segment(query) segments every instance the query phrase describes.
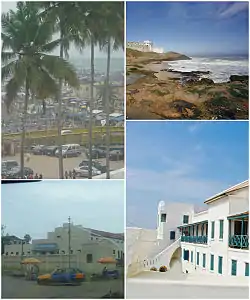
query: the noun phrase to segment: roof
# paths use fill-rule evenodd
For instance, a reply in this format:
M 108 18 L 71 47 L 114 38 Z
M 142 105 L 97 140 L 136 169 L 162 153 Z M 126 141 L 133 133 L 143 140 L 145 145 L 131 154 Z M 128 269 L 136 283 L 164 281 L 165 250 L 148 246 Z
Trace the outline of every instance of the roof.
M 18 237 L 13 235 L 10 236 L 5 236 L 1 237 L 2 241 L 5 242 L 17 241 L 21 241 L 23 240 Z
M 122 233 L 112 233 L 104 231 L 97 230 L 88 228 L 85 229 L 87 229 L 94 235 L 103 237 L 108 238 L 123 240 L 124 240 L 124 234 Z
M 227 218 L 229 219 L 233 218 L 231 219 L 243 217 L 248 217 L 249 215 L 249 211 L 244 211 L 246 212 L 243 212 L 236 214 L 228 216 Z
M 217 200 L 218 200 L 224 196 L 229 194 L 230 193 L 237 191 L 244 188 L 248 187 L 249 183 L 248 180 L 245 181 L 229 188 L 217 194 L 212 197 L 208 198 L 204 203 L 208 204 Z
M 110 172 L 110 179 L 124 179 L 124 168 L 116 170 Z M 106 179 L 106 173 L 102 173 L 104 174 L 98 175 L 93 177 L 93 179 Z

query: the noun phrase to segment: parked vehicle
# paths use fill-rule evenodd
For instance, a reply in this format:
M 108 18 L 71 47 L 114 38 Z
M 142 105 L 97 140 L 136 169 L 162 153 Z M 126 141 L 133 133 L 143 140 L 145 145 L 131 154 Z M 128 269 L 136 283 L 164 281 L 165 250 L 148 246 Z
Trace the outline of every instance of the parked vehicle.
M 123 160 L 124 158 L 124 151 L 122 150 L 112 150 L 114 151 L 110 151 L 109 158 L 110 156 L 110 160 L 114 161 Z
M 41 155 L 45 154 L 45 149 L 46 149 L 45 145 L 37 145 L 33 147 L 32 152 L 34 155 Z
M 13 168 L 7 173 L 7 177 L 11 179 L 17 179 L 21 177 L 21 170 L 20 166 Z M 23 173 L 25 177 L 27 177 L 34 174 L 34 172 L 31 168 L 27 167 L 24 167 L 24 169 Z
M 62 145 L 62 154 L 64 158 L 71 157 L 76 157 L 80 155 L 81 155 L 82 151 L 81 152 L 81 148 L 79 144 L 65 144 L 67 145 Z M 56 156 L 60 155 L 59 154 L 59 149 L 57 149 L 55 153 Z
M 44 148 L 44 154 L 50 156 L 55 156 L 55 154 L 58 148 L 58 146 L 54 146 L 56 145 L 52 146 L 48 146 Z
M 106 168 L 107 170 L 106 166 L 102 165 L 100 162 L 96 161 L 93 160 L 92 162 L 92 166 L 96 168 L 96 169 L 101 171 L 101 173 L 106 173 Z M 83 166 L 87 166 L 89 165 L 89 161 L 87 160 L 83 160 L 79 165 L 79 167 Z
M 87 178 L 88 176 L 88 171 L 89 173 L 88 166 L 89 165 L 87 165 L 83 166 L 74 168 L 75 173 L 77 177 L 83 177 Z M 97 169 L 94 167 L 92 167 L 92 176 L 96 176 L 101 174 L 101 171 Z
M 1 170 L 4 171 L 8 171 L 15 167 L 18 167 L 19 165 L 19 163 L 17 161 L 13 160 L 5 160 L 7 161 L 2 161 L 1 166 Z
M 37 281 L 38 284 L 64 284 L 81 285 L 81 284 L 85 279 L 85 274 L 80 270 L 76 268 L 58 268 L 51 273 L 38 276 Z
M 106 157 L 106 149 L 96 148 L 98 147 L 93 147 L 92 150 L 92 157 L 93 159 L 104 158 Z M 85 152 L 87 157 L 89 157 L 89 151 L 88 148 Z
M 107 271 L 103 271 L 101 274 L 97 274 L 95 273 L 91 275 L 91 280 L 109 279 L 115 279 L 119 278 L 119 274 L 118 270 L 105 270 Z
M 64 135 L 70 134 L 74 133 L 70 130 L 62 130 L 61 133 L 61 135 Z

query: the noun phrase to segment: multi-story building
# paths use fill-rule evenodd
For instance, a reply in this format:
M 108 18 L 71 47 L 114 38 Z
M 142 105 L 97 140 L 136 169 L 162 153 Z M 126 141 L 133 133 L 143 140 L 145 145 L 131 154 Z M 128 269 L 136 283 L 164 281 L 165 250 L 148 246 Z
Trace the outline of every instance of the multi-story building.
M 249 185 L 247 180 L 230 188 L 206 200 L 205 203 L 207 209 L 197 212 L 193 205 L 180 203 L 166 204 L 161 201 L 158 206 L 158 225 L 156 231 L 140 229 L 127 231 L 127 266 L 128 270 L 127 274 L 135 274 L 154 267 L 158 269 L 162 266 L 166 266 L 170 270 L 177 259 L 181 266 L 180 272 L 189 273 L 197 273 L 224 276 L 249 276 L 249 231 L 248 227 L 249 223 Z M 129 243 L 128 236 L 130 237 Z
M 139 42 L 127 42 L 127 48 L 128 48 L 136 50 L 143 52 L 149 52 L 164 53 L 164 49 L 162 48 L 158 48 L 154 47 L 153 42 L 148 40 L 147 41 Z
M 70 243 L 70 253 L 73 254 L 85 253 L 89 257 L 91 256 L 95 261 L 102 256 L 113 256 L 118 259 L 123 258 L 124 254 L 123 246 L 124 244 L 124 238 L 123 234 L 117 234 L 86 228 L 80 225 L 75 225 L 71 224 L 70 229 L 70 240 L 69 237 L 69 224 L 65 223 L 62 227 L 58 227 L 53 231 L 47 233 L 47 239 L 33 239 L 31 243 L 22 243 L 22 240 L 18 238 L 9 242 L 4 248 L 3 256 L 28 256 L 32 255 L 38 256 L 59 254 L 64 255 L 69 254 L 69 241 Z
M 249 189 L 248 180 L 222 192 L 206 200 L 205 202 L 209 209 L 193 216 L 186 216 L 183 223 L 179 228 L 181 232 L 182 266 L 183 272 L 192 273 L 190 272 L 211 273 L 218 274 L 222 276 L 249 276 L 249 231 L 248 227 L 249 223 Z

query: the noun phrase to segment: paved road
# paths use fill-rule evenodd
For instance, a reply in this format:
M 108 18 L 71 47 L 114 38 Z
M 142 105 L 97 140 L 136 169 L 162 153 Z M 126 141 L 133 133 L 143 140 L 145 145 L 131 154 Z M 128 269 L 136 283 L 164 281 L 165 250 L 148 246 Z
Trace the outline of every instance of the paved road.
M 144 282 L 139 282 L 132 279 L 128 279 L 126 283 L 126 297 L 129 299 L 248 299 L 249 291 L 248 287 L 231 287 L 209 286 L 201 286 L 177 284 L 169 282 L 155 283 L 152 281 L 151 285 L 148 281 Z
M 44 179 L 57 179 L 58 177 L 58 158 L 54 157 L 34 155 L 31 155 L 29 162 L 25 161 L 25 166 L 30 168 L 34 170 L 34 173 L 38 173 L 38 174 L 42 173 Z M 81 161 L 87 159 L 85 154 L 83 153 L 82 155 L 78 157 L 66 158 L 62 161 L 64 161 L 64 171 L 67 170 L 73 170 L 73 168 L 77 167 Z M 124 168 L 124 161 L 111 161 L 110 164 L 110 169 L 113 170 Z M 15 160 L 19 162 L 20 164 L 20 155 L 15 155 L 17 156 L 7 156 L 2 158 L 2 160 Z M 107 160 L 103 158 L 97 161 L 101 162 L 104 166 Z
M 2 276 L 2 298 L 71 298 L 75 299 L 86 298 L 100 298 L 111 290 L 113 292 L 123 292 L 123 280 L 111 280 L 99 282 L 86 282 L 79 286 L 41 286 L 34 282 L 29 282 L 22 278 L 15 278 L 8 276 Z

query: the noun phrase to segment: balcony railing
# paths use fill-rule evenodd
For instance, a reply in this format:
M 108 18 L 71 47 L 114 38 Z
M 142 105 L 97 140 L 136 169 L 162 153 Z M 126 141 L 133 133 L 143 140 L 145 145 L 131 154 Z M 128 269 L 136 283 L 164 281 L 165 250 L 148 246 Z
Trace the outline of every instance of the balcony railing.
M 207 236 L 181 236 L 181 242 L 193 243 L 202 244 L 207 244 Z
M 232 235 L 234 236 L 229 236 L 229 247 L 236 248 L 244 249 L 248 249 L 249 247 L 249 236 L 247 235 Z

